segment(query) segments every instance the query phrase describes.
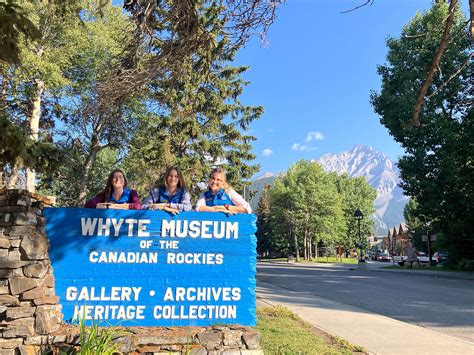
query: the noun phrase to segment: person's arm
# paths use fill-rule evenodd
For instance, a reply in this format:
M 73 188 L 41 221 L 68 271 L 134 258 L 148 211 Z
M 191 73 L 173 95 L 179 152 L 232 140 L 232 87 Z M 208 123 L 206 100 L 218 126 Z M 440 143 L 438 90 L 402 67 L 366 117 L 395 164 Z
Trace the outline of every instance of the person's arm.
M 234 205 L 229 205 L 228 207 L 229 211 L 236 213 L 251 213 L 252 211 L 250 204 L 246 201 L 245 201 L 243 197 L 234 190 L 233 189 L 228 192 L 230 198 Z
M 101 192 L 93 198 L 87 201 L 84 206 L 86 208 L 97 208 L 97 204 L 102 203 L 104 200 L 103 192 Z
M 192 209 L 191 198 L 190 194 L 186 189 L 183 194 L 183 195 L 182 199 L 180 203 L 170 203 L 170 207 L 179 211 L 191 211 Z
M 143 199 L 141 208 L 144 209 L 150 209 L 151 205 L 152 205 L 154 200 L 153 195 L 153 194 L 155 190 L 151 190 L 146 198 Z
M 141 206 L 138 194 L 136 190 L 132 190 L 130 191 L 129 204 L 129 209 L 136 210 L 140 210 L 141 208 Z
M 224 206 L 207 206 L 205 202 L 204 192 L 203 194 L 201 194 L 196 205 L 196 211 L 201 212 L 221 212 L 233 214 L 237 212 L 232 211 Z
M 202 205 L 204 206 L 200 206 L 199 209 L 196 206 L 196 211 L 203 212 L 227 212 L 227 211 L 224 206 L 210 206 Z
M 195 210 L 199 212 L 214 211 L 211 207 L 206 206 L 205 198 L 204 193 L 201 193 L 198 199 Z

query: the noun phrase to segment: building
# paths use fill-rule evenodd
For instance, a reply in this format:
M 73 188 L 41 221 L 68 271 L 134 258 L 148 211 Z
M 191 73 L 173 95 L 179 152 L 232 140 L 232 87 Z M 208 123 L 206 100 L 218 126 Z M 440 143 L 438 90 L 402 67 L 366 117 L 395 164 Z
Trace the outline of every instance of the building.
M 409 239 L 408 232 L 408 227 L 405 223 L 401 223 L 397 226 L 395 226 L 389 230 L 386 237 L 384 237 L 382 244 L 383 250 L 388 249 L 392 255 L 406 255 L 406 250 L 411 247 L 411 243 Z

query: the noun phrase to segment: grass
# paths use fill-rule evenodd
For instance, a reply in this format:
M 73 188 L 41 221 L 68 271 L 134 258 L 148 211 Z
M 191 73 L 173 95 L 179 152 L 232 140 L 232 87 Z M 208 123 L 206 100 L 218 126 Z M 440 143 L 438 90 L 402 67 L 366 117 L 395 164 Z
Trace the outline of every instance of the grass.
M 359 259 L 355 258 L 337 258 L 334 256 L 330 256 L 332 257 L 319 257 L 310 261 L 303 260 L 303 262 L 322 263 L 334 263 L 353 264 L 357 264 Z
M 332 256 L 330 257 L 319 257 L 316 259 L 310 260 L 312 261 L 300 259 L 300 262 L 307 263 L 334 263 L 353 264 L 357 264 L 358 262 L 357 258 L 342 258 L 342 259 Z M 287 262 L 287 258 L 276 258 L 272 259 L 261 259 L 264 260 L 286 262 Z
M 261 336 L 261 345 L 265 354 L 342 354 L 367 353 L 362 347 L 353 345 L 343 339 L 329 335 L 315 328 L 307 323 L 287 309 L 281 306 L 275 307 L 266 307 L 257 309 L 257 328 L 260 332 Z
M 120 331 L 117 331 L 112 328 L 104 327 L 99 327 L 99 324 L 93 320 L 91 326 L 86 326 L 86 322 L 83 318 L 79 319 L 80 339 L 80 348 L 79 355 L 112 355 L 118 353 L 118 345 L 111 342 L 115 339 L 123 335 Z

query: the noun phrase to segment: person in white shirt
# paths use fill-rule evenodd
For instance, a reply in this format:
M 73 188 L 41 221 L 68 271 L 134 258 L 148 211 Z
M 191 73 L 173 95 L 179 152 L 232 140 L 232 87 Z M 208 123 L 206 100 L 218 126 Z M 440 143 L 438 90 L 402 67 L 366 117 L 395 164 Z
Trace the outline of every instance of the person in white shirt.
M 203 212 L 222 212 L 231 214 L 242 213 L 251 213 L 252 211 L 249 203 L 231 187 L 227 183 L 225 170 L 221 168 L 215 168 L 210 175 L 208 190 L 202 193 L 199 197 L 196 207 L 196 211 Z

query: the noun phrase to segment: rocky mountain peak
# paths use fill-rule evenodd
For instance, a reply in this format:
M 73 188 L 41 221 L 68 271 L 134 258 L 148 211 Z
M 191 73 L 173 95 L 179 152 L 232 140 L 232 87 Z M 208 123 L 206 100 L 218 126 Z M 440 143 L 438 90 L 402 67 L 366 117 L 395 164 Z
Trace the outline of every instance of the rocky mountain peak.
M 386 155 L 373 149 L 371 146 L 358 145 L 345 152 L 334 154 L 326 154 L 317 160 L 325 170 L 341 174 L 345 173 L 351 176 L 361 176 L 365 177 L 369 184 L 377 190 L 377 198 L 375 202 L 376 212 L 375 218 L 378 223 L 377 230 L 377 234 L 383 234 L 388 228 L 398 224 L 403 221 L 403 209 L 408 199 L 398 185 L 400 181 L 399 176 L 399 171 L 395 163 Z

